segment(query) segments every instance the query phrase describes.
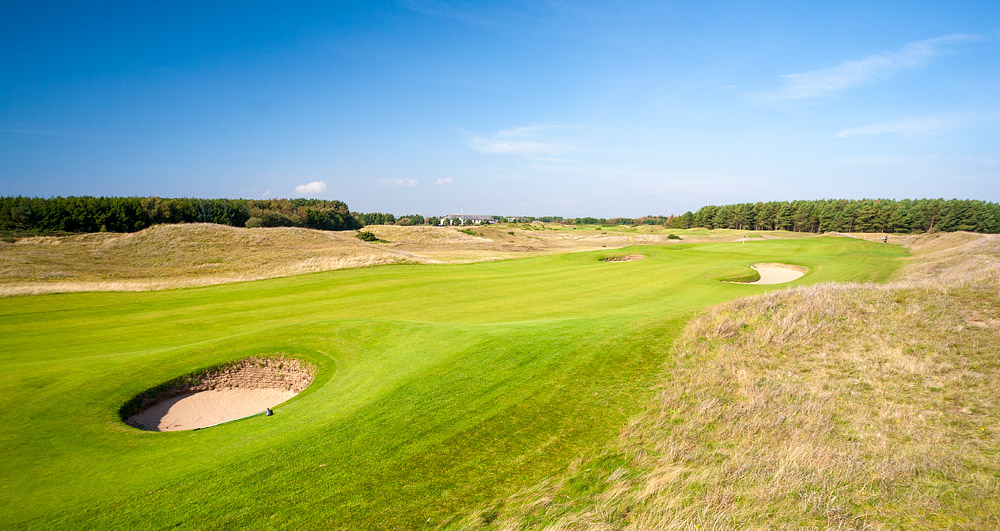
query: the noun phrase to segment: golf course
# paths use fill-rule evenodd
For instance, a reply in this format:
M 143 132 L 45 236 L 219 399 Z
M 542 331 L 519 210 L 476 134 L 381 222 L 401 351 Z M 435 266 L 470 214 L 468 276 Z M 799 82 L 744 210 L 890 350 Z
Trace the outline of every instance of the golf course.
M 652 399 L 669 366 L 672 346 L 691 317 L 718 303 L 789 287 L 831 282 L 884 282 L 900 266 L 905 247 L 841 237 L 817 237 L 802 239 L 760 239 L 743 242 L 642 246 L 465 264 L 401 264 L 332 271 L 215 286 L 130 293 L 104 291 L 0 298 L 0 392 L 2 396 L 0 450 L 5 462 L 0 473 L 0 522 L 15 528 L 197 528 L 273 527 L 302 529 L 433 528 L 457 523 L 468 513 L 567 470 L 574 460 L 612 445 L 624 426 Z M 295 397 L 273 408 L 274 416 L 257 416 L 196 431 L 152 432 L 126 425 L 119 410 L 134 396 L 181 376 L 253 356 L 297 358 L 316 368 L 312 384 Z M 808 271 L 792 284 L 752 285 L 725 281 L 752 279 L 754 263 L 788 264 Z M 611 256 L 644 255 L 640 260 L 601 261 Z
M 369 0 L 361 2 L 128 3 L 12 2 L 2 10 L 0 103 L 0 530 L 575 531 L 786 531 L 1000 530 L 1000 2 L 668 2 Z

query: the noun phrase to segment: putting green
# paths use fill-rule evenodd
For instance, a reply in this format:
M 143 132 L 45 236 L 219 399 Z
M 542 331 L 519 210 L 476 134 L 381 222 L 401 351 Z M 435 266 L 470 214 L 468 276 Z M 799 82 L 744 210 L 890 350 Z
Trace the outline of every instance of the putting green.
M 441 524 L 459 513 L 558 472 L 581 453 L 607 443 L 650 396 L 675 336 L 693 312 L 724 300 L 786 287 L 730 284 L 719 280 L 745 273 L 747 263 L 777 262 L 807 266 L 810 273 L 790 285 L 830 281 L 881 281 L 890 274 L 905 251 L 899 247 L 836 237 L 720 244 L 653 246 L 455 266 L 383 266 L 205 288 L 139 293 L 89 293 L 0 299 L 0 457 L 0 522 L 29 527 L 159 528 L 182 524 L 202 529 L 247 526 L 310 528 L 410 528 Z M 313 385 L 268 416 L 259 416 L 195 432 L 145 432 L 122 424 L 117 409 L 135 394 L 182 374 L 243 357 L 281 353 L 306 359 L 319 367 Z M 609 265 L 599 258 L 630 253 L 646 254 L 647 259 Z

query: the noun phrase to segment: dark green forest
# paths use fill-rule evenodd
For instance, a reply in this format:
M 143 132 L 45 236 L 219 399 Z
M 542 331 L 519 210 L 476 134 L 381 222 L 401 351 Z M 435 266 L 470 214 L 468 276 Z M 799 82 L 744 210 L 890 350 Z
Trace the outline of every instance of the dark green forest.
M 240 227 L 300 227 L 327 230 L 353 230 L 368 225 L 407 225 L 438 224 L 438 218 L 412 214 L 398 217 L 389 213 L 371 213 L 351 212 L 343 201 L 312 199 L 267 199 L 259 200 L 138 197 L 100 197 L 82 196 L 48 198 L 0 197 L 0 231 L 18 234 L 48 234 L 102 232 L 135 232 L 156 224 L 189 223 L 212 223 Z
M 314 199 L 266 199 L 262 200 L 137 197 L 96 197 L 84 196 L 47 198 L 0 197 L 0 230 L 36 233 L 134 232 L 156 224 L 189 223 L 212 223 L 241 227 L 267 227 L 288 226 L 330 230 L 344 230 L 360 228 L 360 224 L 343 202 Z
M 689 212 L 671 219 L 666 226 L 673 228 L 687 228 L 700 227 L 712 229 L 725 228 L 743 230 L 783 230 L 818 233 L 831 232 L 860 232 L 909 233 L 967 231 L 986 233 L 1000 233 L 1000 204 L 980 200 L 936 199 L 901 200 L 879 199 L 841 200 L 763 202 L 701 207 L 697 212 Z

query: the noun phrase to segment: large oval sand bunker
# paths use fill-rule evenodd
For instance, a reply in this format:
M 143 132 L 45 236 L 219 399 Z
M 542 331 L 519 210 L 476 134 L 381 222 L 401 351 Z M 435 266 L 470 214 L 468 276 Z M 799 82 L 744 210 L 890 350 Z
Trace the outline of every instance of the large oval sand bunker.
M 795 265 L 776 263 L 759 263 L 749 266 L 759 274 L 759 279 L 748 282 L 734 282 L 732 283 L 751 284 L 780 284 L 790 282 L 802 277 L 808 270 L 806 267 Z
M 131 426 L 148 431 L 173 431 L 198 429 L 262 413 L 300 393 L 312 382 L 315 367 L 298 359 L 283 357 L 255 357 L 244 359 L 213 369 L 175 379 L 140 394 L 122 406 L 120 413 L 123 420 Z

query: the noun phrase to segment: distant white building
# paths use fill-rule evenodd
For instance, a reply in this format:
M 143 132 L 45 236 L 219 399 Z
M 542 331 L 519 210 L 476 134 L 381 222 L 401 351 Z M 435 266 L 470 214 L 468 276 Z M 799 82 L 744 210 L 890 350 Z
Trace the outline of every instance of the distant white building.
M 440 225 L 464 225 L 470 223 L 478 225 L 483 223 L 490 224 L 497 222 L 492 216 L 486 215 L 470 215 L 460 214 L 456 215 L 452 215 L 442 216 L 440 219 Z

